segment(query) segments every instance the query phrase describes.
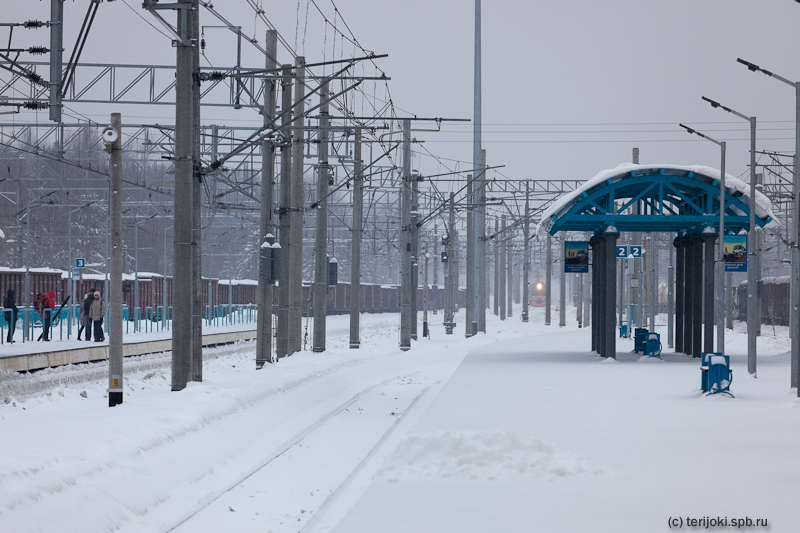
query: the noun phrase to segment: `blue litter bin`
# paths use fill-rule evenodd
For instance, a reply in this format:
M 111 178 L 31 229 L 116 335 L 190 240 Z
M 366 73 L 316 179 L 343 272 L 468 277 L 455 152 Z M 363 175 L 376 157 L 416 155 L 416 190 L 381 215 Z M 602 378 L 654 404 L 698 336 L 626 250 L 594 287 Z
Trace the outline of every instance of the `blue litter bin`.
M 660 340 L 660 334 L 656 333 L 648 333 L 647 338 L 645 349 L 645 354 L 652 357 L 660 357 L 662 346 Z
M 708 392 L 709 388 L 708 381 L 708 370 L 709 360 L 711 356 L 715 356 L 722 355 L 721 353 L 711 352 L 701 353 L 701 390 L 704 392 Z
M 634 342 L 635 340 L 634 349 L 634 353 L 644 353 L 645 351 L 648 332 L 647 328 L 636 328 L 634 332 Z
M 703 391 L 709 394 L 725 393 L 731 396 L 730 387 L 733 378 L 730 366 L 730 357 L 714 352 L 702 353 L 701 366 L 701 387 Z
M 732 371 L 730 368 L 730 363 L 729 356 L 719 355 L 714 354 L 709 359 L 708 382 L 710 394 L 723 393 L 730 394 L 730 385 L 732 382 Z

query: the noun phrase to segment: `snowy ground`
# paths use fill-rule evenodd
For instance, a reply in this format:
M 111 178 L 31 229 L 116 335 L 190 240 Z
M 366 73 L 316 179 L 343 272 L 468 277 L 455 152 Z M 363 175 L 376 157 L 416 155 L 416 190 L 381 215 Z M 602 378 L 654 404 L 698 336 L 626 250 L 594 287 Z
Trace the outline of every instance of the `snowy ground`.
M 30 380 L 29 392 L 0 404 L 0 489 L 0 531 L 121 532 L 316 531 L 352 532 L 549 531 L 667 531 L 671 523 L 691 531 L 689 519 L 768 520 L 769 527 L 749 530 L 796 531 L 800 435 L 800 405 L 789 385 L 788 340 L 785 329 L 765 328 L 759 344 L 758 380 L 746 375 L 746 335 L 730 331 L 725 341 L 733 360 L 735 397 L 701 397 L 699 361 L 666 352 L 662 360 L 643 360 L 629 353 L 633 341 L 619 340 L 617 361 L 599 359 L 589 351 L 589 329 L 543 327 L 541 310 L 532 310 L 532 323 L 522 324 L 518 314 L 503 323 L 490 315 L 489 334 L 467 339 L 443 334 L 440 314 L 432 317 L 433 338 L 417 341 L 410 352 L 399 352 L 397 315 L 363 315 L 362 349 L 348 350 L 348 316 L 330 317 L 328 351 L 322 354 L 302 353 L 256 372 L 252 344 L 208 350 L 203 380 L 178 393 L 169 392 L 169 367 L 152 358 L 126 362 L 125 404 L 108 409 L 103 364 L 43 371 L 30 376 L 0 376 L 0 380 Z M 40 393 L 35 381 L 48 381 L 51 390 Z

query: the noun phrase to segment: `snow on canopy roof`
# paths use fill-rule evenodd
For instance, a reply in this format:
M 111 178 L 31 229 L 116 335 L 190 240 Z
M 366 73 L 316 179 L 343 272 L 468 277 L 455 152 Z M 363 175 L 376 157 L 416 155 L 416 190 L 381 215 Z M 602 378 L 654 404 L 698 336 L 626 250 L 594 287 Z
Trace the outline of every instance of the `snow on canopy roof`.
M 690 166 L 676 165 L 644 165 L 629 163 L 623 163 L 614 168 L 603 170 L 574 190 L 561 196 L 543 212 L 542 217 L 535 231 L 536 234 L 541 233 L 549 224 L 551 217 L 562 210 L 585 192 L 596 187 L 611 178 L 635 171 L 644 170 L 657 170 L 666 168 L 691 172 L 717 180 L 721 178 L 721 171 L 712 167 L 697 165 Z M 756 189 L 756 215 L 762 218 L 769 218 L 773 220 L 765 227 L 771 227 L 780 225 L 772 211 L 772 204 L 768 197 Z M 737 178 L 726 173 L 725 180 L 726 189 L 730 193 L 739 192 L 743 197 L 750 199 L 750 188 L 748 184 Z

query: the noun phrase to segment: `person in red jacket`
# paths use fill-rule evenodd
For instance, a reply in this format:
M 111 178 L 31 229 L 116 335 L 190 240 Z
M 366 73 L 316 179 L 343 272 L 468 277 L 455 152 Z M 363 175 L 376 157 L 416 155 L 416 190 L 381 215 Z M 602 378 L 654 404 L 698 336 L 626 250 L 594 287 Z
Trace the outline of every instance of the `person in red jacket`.
M 55 307 L 55 291 L 49 291 L 42 299 L 42 313 L 43 331 L 42 335 L 44 341 L 50 341 L 50 329 L 52 312 Z

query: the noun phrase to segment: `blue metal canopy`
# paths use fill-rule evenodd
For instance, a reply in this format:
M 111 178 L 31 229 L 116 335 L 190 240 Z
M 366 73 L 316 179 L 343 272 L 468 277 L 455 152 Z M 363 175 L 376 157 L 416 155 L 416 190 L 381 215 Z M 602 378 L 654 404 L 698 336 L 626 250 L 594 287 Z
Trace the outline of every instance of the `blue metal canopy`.
M 602 172 L 584 185 L 557 201 L 543 216 L 541 225 L 550 235 L 562 231 L 589 231 L 598 233 L 613 225 L 619 232 L 671 232 L 684 231 L 690 234 L 701 233 L 706 227 L 719 231 L 720 190 L 719 171 L 708 167 L 622 165 L 614 169 Z M 725 214 L 725 232 L 749 231 L 749 201 L 748 186 L 736 178 L 726 175 Z M 773 221 L 770 201 L 757 190 L 756 197 L 756 225 L 762 227 Z

